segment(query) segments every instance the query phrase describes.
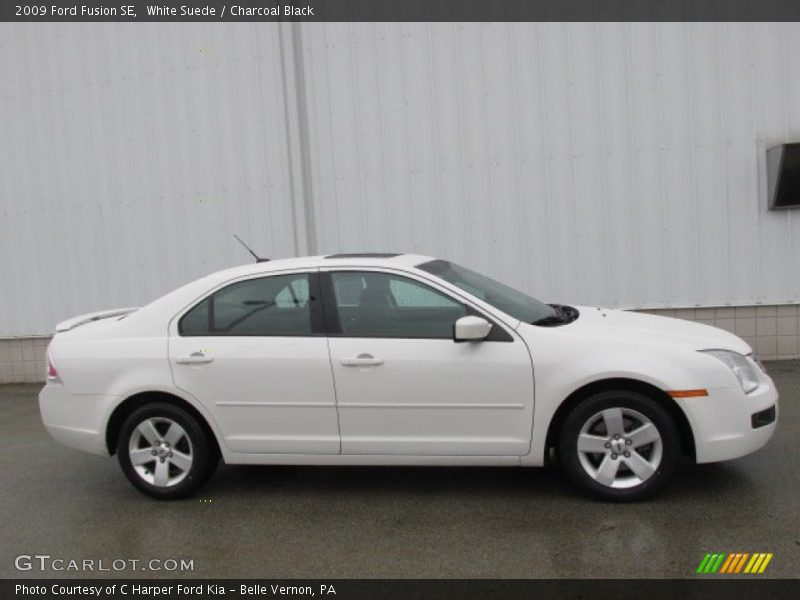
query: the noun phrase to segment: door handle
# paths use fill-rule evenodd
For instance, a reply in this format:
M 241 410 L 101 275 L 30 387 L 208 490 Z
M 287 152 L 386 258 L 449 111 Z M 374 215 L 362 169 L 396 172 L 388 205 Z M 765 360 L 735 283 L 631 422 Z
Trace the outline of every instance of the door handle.
M 357 357 L 343 358 L 339 360 L 342 366 L 378 366 L 384 363 L 383 359 L 374 357 L 370 354 L 365 354 L 361 353 Z
M 175 362 L 179 364 L 206 364 L 211 362 L 214 360 L 212 356 L 207 356 L 201 351 L 196 351 L 189 355 L 180 356 L 175 359 Z

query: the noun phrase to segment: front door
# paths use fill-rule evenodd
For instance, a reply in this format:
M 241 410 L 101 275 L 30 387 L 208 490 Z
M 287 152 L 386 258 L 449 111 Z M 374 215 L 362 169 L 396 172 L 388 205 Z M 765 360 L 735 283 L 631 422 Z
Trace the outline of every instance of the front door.
M 331 270 L 322 274 L 331 359 L 335 382 L 343 454 L 458 456 L 519 456 L 527 454 L 530 447 L 534 393 L 531 358 L 527 348 L 515 332 L 496 323 L 487 341 L 456 343 L 452 336 L 454 321 L 472 311 L 449 294 L 410 276 L 378 271 Z
M 175 384 L 202 402 L 216 419 L 228 448 L 234 452 L 263 453 L 336 454 L 340 451 L 338 423 L 327 341 L 323 330 L 317 273 L 297 272 L 257 277 L 234 282 L 213 293 L 184 314 L 173 327 L 169 343 L 169 353 Z

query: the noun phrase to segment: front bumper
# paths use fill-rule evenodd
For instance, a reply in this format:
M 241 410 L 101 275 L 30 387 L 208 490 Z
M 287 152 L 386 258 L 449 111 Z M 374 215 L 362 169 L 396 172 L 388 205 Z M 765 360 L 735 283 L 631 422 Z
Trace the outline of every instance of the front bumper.
M 740 388 L 721 388 L 708 390 L 710 396 L 676 399 L 688 418 L 694 434 L 697 463 L 708 463 L 734 459 L 752 453 L 765 445 L 773 435 L 777 426 L 778 408 L 778 393 L 771 379 L 764 375 L 758 388 L 749 394 L 745 394 Z M 775 419 L 764 425 L 763 413 L 774 407 Z M 757 413 L 762 413 L 761 418 L 752 418 Z
M 78 395 L 70 393 L 63 384 L 49 383 L 40 392 L 39 403 L 42 420 L 49 434 L 58 442 L 66 446 L 97 454 L 108 455 L 105 437 L 105 418 L 113 404 L 114 397 L 99 395 Z

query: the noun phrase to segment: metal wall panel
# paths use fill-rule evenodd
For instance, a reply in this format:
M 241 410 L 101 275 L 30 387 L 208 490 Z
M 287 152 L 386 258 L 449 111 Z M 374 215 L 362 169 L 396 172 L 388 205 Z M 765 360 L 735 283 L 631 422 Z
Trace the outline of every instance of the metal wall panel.
M 230 235 L 237 232 L 267 256 L 289 256 L 314 246 L 321 252 L 388 248 L 443 256 L 487 272 L 547 300 L 634 307 L 649 307 L 800 302 L 800 217 L 794 211 L 766 212 L 765 148 L 800 136 L 800 24 L 319 23 L 307 24 L 34 24 L 0 25 L 0 337 L 48 334 L 56 321 L 81 312 L 142 303 L 206 272 L 249 260 Z
M 83 312 L 144 303 L 188 281 L 215 270 L 248 261 L 249 257 L 231 236 L 235 232 L 268 256 L 290 256 L 296 252 L 288 175 L 285 112 L 278 30 L 276 24 L 5 24 L 0 27 L 0 141 L 0 337 L 51 333 L 56 321 Z
M 396 249 L 444 256 L 475 267 L 548 300 L 630 307 L 653 307 L 800 302 L 800 218 L 792 211 L 766 212 L 765 148 L 800 136 L 800 24 L 592 24 L 467 23 L 349 24 L 308 24 L 302 28 L 319 250 Z

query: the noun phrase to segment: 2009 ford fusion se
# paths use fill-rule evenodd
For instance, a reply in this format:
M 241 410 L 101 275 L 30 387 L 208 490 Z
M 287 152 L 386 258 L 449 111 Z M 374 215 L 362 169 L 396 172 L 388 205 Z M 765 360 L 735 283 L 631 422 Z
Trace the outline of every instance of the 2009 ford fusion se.
M 172 292 L 145 306 L 85 315 L 60 323 L 48 350 L 47 382 L 40 395 L 41 418 L 52 436 L 65 445 L 104 455 L 116 454 L 125 476 L 142 492 L 160 499 L 182 498 L 196 491 L 211 475 L 220 458 L 229 464 L 362 465 L 461 465 L 540 466 L 556 455 L 570 480 L 593 495 L 608 500 L 640 500 L 659 490 L 686 456 L 700 464 L 733 459 L 762 448 L 775 432 L 778 392 L 744 340 L 714 327 L 663 317 L 593 307 L 547 304 L 452 262 L 407 254 L 341 254 L 260 262 L 215 273 Z

